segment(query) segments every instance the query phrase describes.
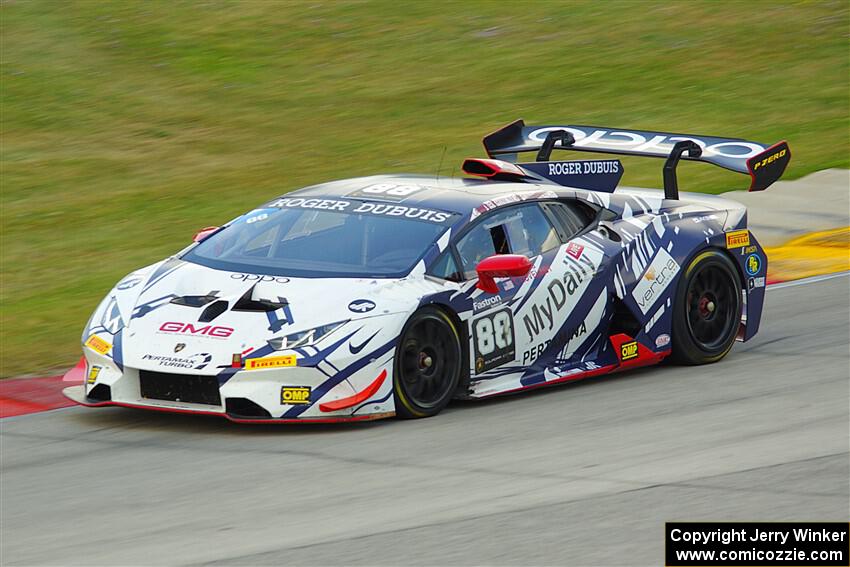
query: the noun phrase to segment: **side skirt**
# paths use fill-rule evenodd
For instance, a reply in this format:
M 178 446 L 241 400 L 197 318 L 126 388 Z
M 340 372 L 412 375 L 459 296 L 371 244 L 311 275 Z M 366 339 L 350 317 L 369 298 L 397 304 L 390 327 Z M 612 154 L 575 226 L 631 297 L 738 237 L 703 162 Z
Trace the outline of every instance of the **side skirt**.
M 539 388 L 571 382 L 593 377 L 640 367 L 658 364 L 665 358 L 671 354 L 671 349 L 655 352 L 626 334 L 617 334 L 609 338 L 618 362 L 607 364 L 590 369 L 579 367 L 563 370 L 558 373 L 552 372 L 553 377 L 541 382 L 519 387 L 507 387 L 501 390 L 492 390 L 482 394 L 471 394 L 468 399 L 484 399 L 492 397 L 517 393 Z M 624 357 L 624 348 L 631 343 L 637 344 L 637 351 L 636 356 L 626 352 Z

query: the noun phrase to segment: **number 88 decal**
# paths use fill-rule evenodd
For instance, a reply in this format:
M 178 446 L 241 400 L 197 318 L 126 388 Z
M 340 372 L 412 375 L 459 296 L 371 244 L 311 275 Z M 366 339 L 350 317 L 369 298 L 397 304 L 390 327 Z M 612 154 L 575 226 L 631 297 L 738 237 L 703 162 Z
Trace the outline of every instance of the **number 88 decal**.
M 513 360 L 515 356 L 513 321 L 511 312 L 508 308 L 479 318 L 473 322 L 473 329 L 475 353 L 475 368 L 477 374 Z
M 381 184 L 373 184 L 362 189 L 362 193 L 373 194 L 384 194 L 396 196 L 407 196 L 421 190 L 422 186 L 413 185 Z

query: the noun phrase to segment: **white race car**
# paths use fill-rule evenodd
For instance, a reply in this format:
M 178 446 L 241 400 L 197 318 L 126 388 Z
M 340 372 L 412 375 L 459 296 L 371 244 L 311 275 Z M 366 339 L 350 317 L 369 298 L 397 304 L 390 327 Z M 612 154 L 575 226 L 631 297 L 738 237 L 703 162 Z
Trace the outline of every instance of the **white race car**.
M 485 179 L 437 179 L 421 176 L 378 176 L 325 183 L 281 196 L 222 226 L 202 230 L 188 249 L 122 279 L 94 312 L 83 334 L 85 384 L 65 389 L 66 396 L 87 406 L 113 405 L 224 416 L 234 421 L 315 422 L 370 420 L 391 416 L 422 417 L 437 414 L 454 397 L 483 398 L 659 362 L 669 355 L 686 364 L 714 362 L 727 354 L 736 339 L 749 340 L 759 328 L 767 264 L 763 250 L 747 229 L 745 207 L 710 195 L 679 196 L 674 169 L 679 159 L 701 160 L 751 175 L 753 191 L 764 189 L 781 175 L 791 156 L 786 143 L 768 146 L 742 140 L 574 126 L 528 127 L 519 120 L 484 139 L 489 154 L 515 160 L 517 152 L 539 151 L 537 162 L 521 163 L 495 159 L 467 159 L 463 171 Z M 548 161 L 553 148 L 665 157 L 665 191 L 615 189 L 623 170 L 619 160 Z

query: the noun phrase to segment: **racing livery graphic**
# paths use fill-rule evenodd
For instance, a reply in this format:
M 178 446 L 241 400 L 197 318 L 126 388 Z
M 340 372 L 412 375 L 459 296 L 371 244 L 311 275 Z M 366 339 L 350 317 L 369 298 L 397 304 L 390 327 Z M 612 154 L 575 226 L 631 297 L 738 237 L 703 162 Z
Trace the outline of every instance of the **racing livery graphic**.
M 488 157 L 464 161 L 464 180 L 409 175 L 375 176 L 324 183 L 279 196 L 222 226 L 203 229 L 189 246 L 171 257 L 127 275 L 109 292 L 86 325 L 82 338 L 86 383 L 66 389 L 67 397 L 88 406 L 112 405 L 218 415 L 244 422 L 327 422 L 434 416 L 454 398 L 480 399 L 657 363 L 668 357 L 681 364 L 705 364 L 722 359 L 737 340 L 748 341 L 758 331 L 765 291 L 766 254 L 748 227 L 745 207 L 711 195 L 679 194 L 675 168 L 681 159 L 706 162 L 751 176 L 750 190 L 763 190 L 781 176 L 792 155 L 785 142 L 769 146 L 746 140 L 581 126 L 527 126 L 519 120 L 484 138 Z M 549 160 L 554 150 L 662 157 L 664 190 L 616 188 L 624 169 L 618 159 L 563 161 Z M 536 153 L 536 161 L 518 161 L 524 152 Z

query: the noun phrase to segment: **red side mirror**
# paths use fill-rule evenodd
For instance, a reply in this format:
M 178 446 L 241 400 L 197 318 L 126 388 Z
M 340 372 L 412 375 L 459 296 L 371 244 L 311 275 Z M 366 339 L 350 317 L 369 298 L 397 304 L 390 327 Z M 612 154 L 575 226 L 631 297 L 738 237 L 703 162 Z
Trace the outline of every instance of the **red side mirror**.
M 212 234 L 220 228 L 216 226 L 209 226 L 211 227 L 206 227 L 202 229 L 195 234 L 193 238 L 193 242 L 201 242 Z
M 532 266 L 531 261 L 526 257 L 522 255 L 508 254 L 501 254 L 488 257 L 481 261 L 476 268 L 479 278 L 477 286 L 480 289 L 488 293 L 498 293 L 499 289 L 494 279 L 497 277 L 518 277 L 527 275 Z

